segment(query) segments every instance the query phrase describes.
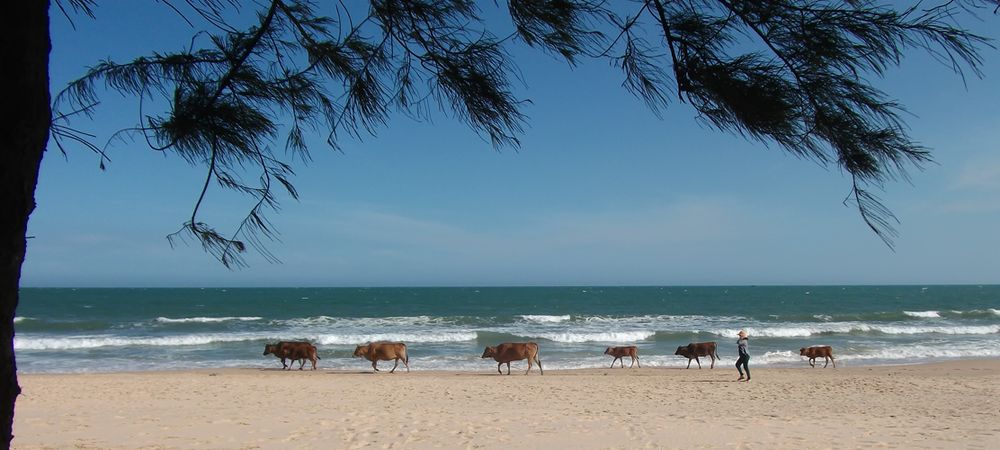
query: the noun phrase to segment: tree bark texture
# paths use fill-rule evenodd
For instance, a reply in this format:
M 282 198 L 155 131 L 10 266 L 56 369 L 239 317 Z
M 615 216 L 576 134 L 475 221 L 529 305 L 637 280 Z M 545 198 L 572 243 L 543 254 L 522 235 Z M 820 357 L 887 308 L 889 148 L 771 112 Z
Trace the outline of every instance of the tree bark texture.
M 0 14 L 0 86 L 5 93 L 0 100 L 0 384 L 0 448 L 9 448 L 13 435 L 13 422 L 15 402 L 20 390 L 17 378 L 14 348 L 14 319 L 19 297 L 19 283 L 26 250 L 26 235 L 28 219 L 35 206 L 34 196 L 40 164 L 47 144 L 51 119 L 49 84 L 49 54 L 51 46 L 49 32 L 49 0 L 20 0 L 6 3 Z

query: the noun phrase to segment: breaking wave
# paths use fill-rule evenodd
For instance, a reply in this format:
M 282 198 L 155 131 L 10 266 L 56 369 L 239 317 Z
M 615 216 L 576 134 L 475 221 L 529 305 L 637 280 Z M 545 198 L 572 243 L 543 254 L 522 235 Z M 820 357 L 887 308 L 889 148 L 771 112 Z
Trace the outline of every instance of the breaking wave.
M 36 338 L 32 337 L 15 337 L 15 348 L 21 350 L 66 350 L 108 347 L 133 347 L 142 346 L 175 347 L 204 345 L 218 343 L 289 340 L 305 340 L 320 345 L 352 345 L 377 341 L 400 341 L 408 343 L 441 343 L 475 341 L 477 336 L 476 332 L 464 332 L 377 333 L 301 335 L 294 336 L 271 333 L 232 333 L 194 334 L 164 337 L 134 337 L 92 336 L 57 338 L 53 337 Z
M 926 325 L 893 325 L 844 322 L 840 323 L 806 324 L 782 327 L 745 327 L 750 336 L 783 338 L 800 337 L 805 337 L 828 334 L 861 334 L 878 333 L 890 335 L 942 334 L 949 335 L 980 335 L 1000 333 L 1000 325 L 968 325 L 964 326 Z M 714 329 L 708 330 L 709 333 L 724 337 L 734 337 L 740 329 L 732 328 L 730 329 Z
M 270 336 L 258 335 L 244 335 L 228 333 L 224 334 L 205 334 L 159 337 L 124 337 L 102 336 L 88 336 L 57 338 L 56 337 L 36 338 L 15 337 L 15 349 L 24 350 L 63 350 L 86 349 L 106 347 L 147 346 L 193 346 L 227 342 L 234 342 L 271 339 L 278 340 Z
M 599 342 L 618 343 L 628 343 L 645 340 L 652 338 L 657 333 L 654 331 L 625 331 L 623 332 L 603 332 L 585 333 L 565 332 L 561 333 L 557 332 L 547 332 L 535 333 L 532 337 L 549 340 L 554 342 L 569 343 Z
M 415 333 L 389 333 L 355 334 L 333 334 L 316 336 L 313 340 L 316 344 L 329 345 L 356 345 L 368 342 L 387 341 L 397 341 L 409 344 L 414 343 L 441 343 L 475 341 L 478 333 L 472 332 L 437 332 Z
M 180 318 L 175 319 L 163 317 L 158 317 L 155 322 L 166 323 L 215 323 L 231 321 L 255 321 L 262 320 L 262 317 L 202 317 Z
M 309 317 L 272 320 L 271 325 L 294 328 L 299 327 L 352 327 L 367 328 L 413 326 L 437 326 L 463 322 L 465 318 L 458 316 L 451 317 L 429 316 L 378 317 L 374 318 L 355 317 L 313 316 Z
M 517 317 L 529 322 L 540 323 L 558 323 L 568 321 L 571 319 L 571 315 L 521 315 Z

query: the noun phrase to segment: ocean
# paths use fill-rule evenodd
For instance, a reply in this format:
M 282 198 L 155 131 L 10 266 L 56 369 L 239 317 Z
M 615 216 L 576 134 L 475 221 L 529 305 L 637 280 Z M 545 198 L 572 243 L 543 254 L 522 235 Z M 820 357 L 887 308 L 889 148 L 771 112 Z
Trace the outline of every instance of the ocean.
M 536 341 L 545 369 L 601 368 L 612 362 L 603 352 L 608 345 L 638 345 L 642 367 L 685 367 L 687 359 L 673 355 L 677 346 L 692 342 L 717 341 L 724 369 L 731 369 L 736 357 L 736 333 L 743 328 L 750 333 L 751 367 L 806 367 L 797 350 L 808 345 L 832 345 L 838 366 L 921 363 L 959 358 L 1000 358 L 1000 285 L 929 286 L 545 287 L 387 288 L 214 288 L 87 289 L 23 288 L 15 324 L 15 346 L 19 371 L 27 373 L 140 371 L 230 367 L 280 368 L 280 361 L 262 354 L 265 343 L 281 340 L 308 340 L 319 346 L 320 369 L 371 370 L 368 362 L 351 357 L 356 344 L 380 340 L 407 342 L 412 370 L 495 371 L 496 363 L 479 358 L 485 346 L 503 342 Z

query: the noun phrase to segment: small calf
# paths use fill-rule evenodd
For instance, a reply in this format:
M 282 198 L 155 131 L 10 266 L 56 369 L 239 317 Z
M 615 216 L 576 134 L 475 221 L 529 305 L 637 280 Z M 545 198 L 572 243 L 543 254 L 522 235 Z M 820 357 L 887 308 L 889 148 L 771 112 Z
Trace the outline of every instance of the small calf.
M 800 356 L 808 357 L 809 364 L 814 368 L 815 366 L 815 360 L 819 357 L 824 357 L 825 361 L 824 369 L 831 362 L 833 362 L 833 367 L 836 368 L 836 364 L 832 352 L 832 346 L 812 346 L 810 347 L 805 347 L 800 349 Z
M 603 354 L 613 356 L 614 358 L 609 368 L 613 368 L 614 362 L 620 361 L 622 369 L 624 367 L 623 357 L 627 356 L 631 358 L 630 368 L 638 364 L 639 360 L 637 354 L 637 346 L 619 346 L 615 347 L 608 347 Z M 638 368 L 642 368 L 640 364 Z

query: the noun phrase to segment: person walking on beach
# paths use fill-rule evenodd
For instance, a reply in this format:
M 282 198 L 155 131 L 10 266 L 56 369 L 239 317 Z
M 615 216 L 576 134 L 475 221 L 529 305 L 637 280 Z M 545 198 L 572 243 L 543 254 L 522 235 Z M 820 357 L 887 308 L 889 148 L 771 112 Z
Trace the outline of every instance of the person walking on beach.
M 750 358 L 748 351 L 748 336 L 746 330 L 741 330 L 738 334 L 739 339 L 737 341 L 739 358 L 736 363 L 736 367 L 740 374 L 738 381 L 750 381 L 750 373 L 748 365 L 748 362 Z M 744 379 L 744 368 L 747 376 Z

